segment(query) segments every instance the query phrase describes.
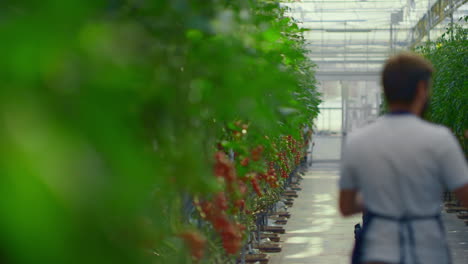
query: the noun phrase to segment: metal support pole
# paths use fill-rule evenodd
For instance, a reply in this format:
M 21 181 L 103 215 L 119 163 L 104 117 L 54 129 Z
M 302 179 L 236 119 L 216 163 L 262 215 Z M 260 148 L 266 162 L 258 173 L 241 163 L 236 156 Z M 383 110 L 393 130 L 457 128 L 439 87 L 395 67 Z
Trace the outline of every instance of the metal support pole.
M 342 103 L 341 107 L 342 113 L 342 128 L 341 126 L 342 135 L 346 134 L 345 133 L 345 116 L 344 111 L 345 113 L 344 98 L 344 94 L 343 81 L 339 81 L 339 83 L 341 87 L 341 95 Z
M 366 71 L 368 71 L 369 63 L 369 34 L 366 34 Z
M 453 0 L 450 0 L 450 10 L 451 10 L 450 14 L 450 18 L 452 25 L 454 22 L 454 16 L 453 16 L 455 9 L 454 11 L 454 7 Z
M 347 91 L 344 86 L 343 83 L 343 81 L 340 81 L 341 87 L 342 107 L 342 135 L 341 154 L 342 157 L 343 151 L 344 141 L 346 137 L 347 133 Z
M 394 53 L 393 48 L 394 50 L 393 45 L 393 23 L 391 23 L 390 26 L 390 54 L 393 55 Z
M 411 36 L 411 43 L 414 43 L 415 41 L 415 36 L 414 38 L 415 31 L 413 28 L 410 32 Z
M 344 36 L 345 39 L 344 44 L 344 61 L 343 65 L 344 70 L 346 70 L 346 66 L 347 54 L 347 22 L 344 22 L 345 31 Z
M 427 13 L 428 19 L 427 32 L 427 36 L 429 42 L 431 39 L 431 37 L 430 32 L 432 27 L 431 14 L 431 2 L 432 1 L 428 0 L 428 11 Z
M 454 7 L 453 0 L 450 0 L 450 17 L 451 25 L 453 25 L 454 21 L 454 10 L 455 12 Z M 452 40 L 453 38 L 453 32 L 452 30 L 450 36 Z
M 343 121 L 345 121 L 344 125 L 345 131 L 345 136 L 348 132 L 348 125 L 349 113 L 348 104 L 349 88 L 344 88 L 344 110 L 345 116 L 344 114 L 345 120 Z
M 341 151 L 340 159 L 342 158 L 343 154 L 343 148 L 345 140 L 346 135 L 345 122 L 345 102 L 343 82 L 341 81 L 340 80 L 341 89 L 342 107 L 341 105 L 342 115 L 342 135 L 341 146 L 340 153 Z
M 323 111 L 321 116 L 322 118 L 322 129 L 325 130 L 325 115 L 323 114 L 325 114 Z

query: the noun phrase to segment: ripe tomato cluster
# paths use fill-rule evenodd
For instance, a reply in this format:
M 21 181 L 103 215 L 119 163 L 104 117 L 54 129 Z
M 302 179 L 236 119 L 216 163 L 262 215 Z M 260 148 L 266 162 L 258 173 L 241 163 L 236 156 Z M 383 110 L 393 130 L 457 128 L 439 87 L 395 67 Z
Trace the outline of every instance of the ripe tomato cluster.
M 234 164 L 229 158 L 223 151 L 218 151 L 215 155 L 214 173 L 217 178 L 223 179 L 226 184 L 226 189 L 228 192 L 228 196 L 234 200 L 234 208 L 238 209 L 243 210 L 243 198 L 247 192 L 247 187 L 243 181 L 237 177 L 236 169 Z M 225 193 L 222 197 L 219 193 L 216 197 L 216 200 L 221 200 L 225 201 L 225 206 L 222 207 L 224 211 L 228 209 L 228 200 Z
M 245 227 L 236 221 L 230 219 L 227 213 L 228 208 L 229 208 L 228 204 L 227 199 L 224 193 L 219 193 L 214 196 L 213 201 L 204 201 L 196 204 L 197 207 L 201 212 L 202 217 L 206 220 L 211 223 L 216 233 L 220 235 L 224 249 L 227 254 L 237 254 L 242 246 L 242 239 L 245 229 Z M 239 206 L 244 206 L 244 200 L 238 200 Z
M 242 145 L 248 126 L 240 123 L 236 123 L 237 128 L 242 128 L 242 132 L 237 131 L 233 131 L 234 138 L 240 147 L 233 149 L 233 157 L 229 157 L 221 144 L 218 145 L 218 150 L 215 154 L 214 174 L 220 181 L 225 190 L 215 194 L 209 199 L 205 199 L 201 201 L 196 200 L 195 204 L 202 218 L 211 224 L 215 232 L 221 239 L 222 245 L 226 254 L 231 255 L 237 254 L 241 248 L 245 229 L 243 225 L 236 220 L 239 213 L 248 214 L 252 213 L 251 208 L 246 208 L 246 200 L 250 188 L 256 193 L 256 197 L 262 197 L 268 194 L 267 188 L 279 188 L 281 181 L 281 177 L 285 178 L 289 177 L 290 169 L 294 160 L 296 164 L 300 161 L 301 153 L 301 148 L 297 141 L 289 135 L 280 139 L 280 147 L 278 148 L 276 144 L 272 143 L 273 149 L 282 149 L 277 153 L 267 153 L 268 155 L 264 155 L 265 149 L 263 145 L 258 145 L 252 148 L 248 148 Z M 193 256 L 199 256 L 199 250 L 193 250 Z M 272 159 L 266 162 L 269 158 L 276 157 L 277 154 L 277 159 Z
M 189 230 L 191 231 L 186 231 L 180 234 L 179 236 L 183 238 L 188 246 L 190 250 L 191 255 L 195 260 L 199 260 L 203 258 L 204 253 L 206 244 L 206 239 L 200 232 L 193 230 Z
M 223 179 L 226 185 L 227 192 L 218 192 L 210 200 L 206 200 L 199 202 L 194 202 L 200 213 L 201 217 L 212 224 L 214 230 L 221 238 L 223 247 L 226 253 L 232 255 L 238 253 L 242 245 L 242 240 L 245 229 L 243 225 L 234 220 L 229 217 L 229 213 L 237 213 L 244 210 L 245 206 L 245 201 L 244 197 L 247 192 L 247 187 L 244 182 L 238 179 L 234 164 L 223 151 L 218 151 L 215 155 L 214 173 L 216 177 Z
M 249 158 L 247 157 L 243 159 L 240 164 L 245 167 L 249 165 Z
M 236 177 L 236 172 L 234 164 L 230 161 L 228 157 L 224 152 L 220 151 L 216 152 L 215 157 L 216 162 L 214 168 L 214 172 L 216 177 L 223 178 L 229 183 L 231 183 L 236 180 L 237 176 Z
M 295 164 L 298 165 L 300 164 L 301 160 L 301 155 L 299 152 L 295 154 Z
M 291 166 L 290 162 L 294 162 L 293 164 L 296 166 L 300 164 L 303 153 L 303 149 L 307 145 L 299 142 L 291 136 L 284 136 L 282 140 L 285 140 L 287 146 L 287 150 L 277 153 L 280 165 L 280 172 L 282 178 L 288 178 L 289 174 L 291 171 Z M 289 160 L 288 155 L 290 158 Z
M 259 161 L 261 159 L 263 151 L 264 151 L 264 147 L 261 145 L 260 145 L 256 147 L 251 150 L 251 156 L 253 161 Z
M 288 160 L 287 155 L 285 151 L 278 153 L 278 155 L 280 162 L 281 166 L 280 169 L 281 177 L 284 178 L 288 178 L 290 169 Z
M 246 227 L 239 223 L 235 222 L 225 222 L 220 229 L 216 229 L 221 236 L 223 247 L 227 253 L 232 255 L 237 254 L 242 246 L 242 237 Z
M 292 154 L 294 155 L 294 164 L 299 166 L 301 159 L 302 152 L 297 149 L 303 149 L 305 145 L 306 144 L 300 144 L 293 138 L 289 136 L 290 137 L 287 137 L 288 144 Z
M 276 171 L 274 166 L 274 162 L 269 162 L 268 166 L 269 166 L 266 180 L 272 188 L 276 188 L 279 187 L 278 179 Z
M 274 162 L 269 162 L 268 164 L 268 168 L 267 173 L 260 173 L 258 176 L 259 179 L 264 181 L 269 184 L 270 187 L 273 188 L 278 188 L 279 186 L 279 184 L 277 176 Z
M 259 197 L 262 197 L 263 195 L 263 193 L 261 189 L 260 185 L 258 181 L 257 176 L 256 176 L 251 179 L 251 183 L 252 185 L 254 190 Z

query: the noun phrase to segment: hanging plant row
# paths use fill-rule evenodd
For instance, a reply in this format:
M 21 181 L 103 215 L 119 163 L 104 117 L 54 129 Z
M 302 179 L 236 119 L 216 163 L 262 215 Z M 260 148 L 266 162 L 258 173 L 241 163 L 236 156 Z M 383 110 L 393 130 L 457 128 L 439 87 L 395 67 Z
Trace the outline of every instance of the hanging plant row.
M 449 127 L 459 140 L 464 150 L 466 155 L 468 155 L 468 74 L 466 67 L 468 64 L 468 30 L 465 25 L 468 21 L 468 16 L 459 19 L 458 23 L 451 24 L 443 35 L 435 41 L 424 43 L 426 44 L 415 49 L 432 62 L 436 71 L 433 82 L 432 96 L 430 106 L 430 110 L 427 116 L 429 120 L 443 125 Z
M 0 11 L 0 76 L 2 80 L 0 95 L 0 212 L 0 263 L 211 263 L 233 263 L 254 227 L 255 215 L 277 201 L 285 183 L 304 155 L 311 133 L 312 121 L 318 113 L 319 95 L 315 88 L 314 64 L 309 61 L 301 29 L 285 12 L 277 0 L 259 0 L 239 1 L 217 0 L 100 1 L 84 0 L 54 1 L 47 0 L 36 3 L 32 1 L 8 1 Z

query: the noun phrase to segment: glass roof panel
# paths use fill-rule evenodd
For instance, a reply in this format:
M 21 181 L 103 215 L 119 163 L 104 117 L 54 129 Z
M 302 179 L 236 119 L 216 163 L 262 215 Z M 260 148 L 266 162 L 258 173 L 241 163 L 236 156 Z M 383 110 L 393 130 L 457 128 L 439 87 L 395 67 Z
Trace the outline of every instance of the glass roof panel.
M 405 50 L 415 42 L 414 30 L 418 23 L 438 0 L 299 0 L 283 4 L 290 8 L 289 15 L 299 22 L 300 26 L 310 30 L 304 34 L 311 52 L 311 58 L 319 65 L 319 71 L 341 71 L 345 68 L 350 70 L 359 71 L 371 69 L 373 71 L 381 66 L 389 55 L 400 50 Z M 440 0 L 447 2 L 452 1 L 457 3 L 458 8 L 455 12 L 454 17 L 458 17 L 467 14 L 467 4 L 461 5 L 464 0 Z M 446 18 L 430 32 L 435 36 L 439 36 L 451 19 Z

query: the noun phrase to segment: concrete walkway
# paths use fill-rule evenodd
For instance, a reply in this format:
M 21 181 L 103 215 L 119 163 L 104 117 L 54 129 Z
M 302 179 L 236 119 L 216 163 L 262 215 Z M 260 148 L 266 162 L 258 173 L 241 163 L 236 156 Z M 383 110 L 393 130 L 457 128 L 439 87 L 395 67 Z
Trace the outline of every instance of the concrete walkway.
M 465 225 L 464 222 L 457 218 L 455 214 L 448 214 L 444 212 L 443 217 L 445 224 L 447 232 L 447 237 L 452 253 L 453 260 L 453 264 L 468 264 L 468 226 Z
M 359 216 L 343 219 L 337 211 L 337 198 L 338 163 L 315 163 L 305 176 L 301 186 L 303 190 L 299 194 L 299 198 L 295 200 L 294 205 L 290 210 L 292 216 L 286 227 L 286 234 L 282 235 L 283 249 L 281 253 L 272 254 L 270 264 L 348 264 L 350 254 L 354 241 L 354 225 L 362 220 Z M 468 264 L 468 227 L 453 214 L 443 214 L 448 234 L 448 240 L 453 254 L 453 264 Z
M 337 210 L 337 198 L 338 190 L 337 186 L 338 174 L 338 165 L 335 163 L 316 163 L 312 168 L 305 176 L 301 186 L 303 188 L 290 211 L 292 215 L 286 227 L 286 234 L 282 236 L 283 244 L 283 249 L 281 253 L 273 254 L 270 263 L 275 264 L 345 264 L 349 262 L 349 257 L 354 241 L 354 225 L 360 221 L 360 217 L 356 217 L 345 219 L 341 218 Z

